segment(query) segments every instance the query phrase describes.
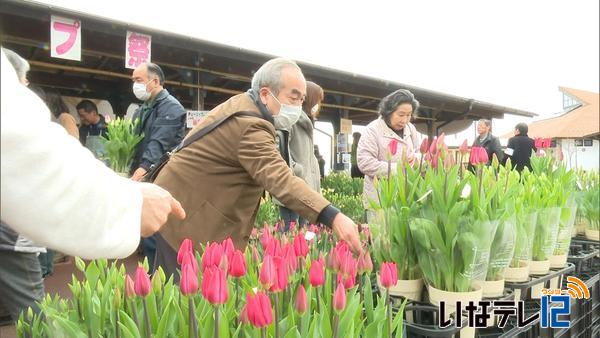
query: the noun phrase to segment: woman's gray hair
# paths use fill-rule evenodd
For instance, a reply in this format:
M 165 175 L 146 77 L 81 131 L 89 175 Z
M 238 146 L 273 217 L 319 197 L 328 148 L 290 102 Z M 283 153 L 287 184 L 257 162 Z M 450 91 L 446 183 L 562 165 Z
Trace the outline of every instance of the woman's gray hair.
M 398 106 L 406 103 L 411 104 L 412 108 L 412 113 L 416 114 L 419 107 L 419 102 L 415 98 L 413 94 L 409 90 L 403 89 L 399 89 L 388 95 L 382 99 L 379 105 L 379 114 L 384 120 L 388 121 L 390 116 L 393 112 L 397 110 Z
M 15 70 L 20 82 L 24 85 L 28 83 L 26 77 L 27 73 L 30 69 L 29 63 L 23 58 L 13 51 L 5 48 L 2 48 L 7 58 Z
M 257 94 L 262 87 L 269 87 L 272 91 L 274 95 L 278 95 L 282 86 L 281 79 L 281 73 L 283 69 L 290 67 L 298 69 L 301 73 L 300 67 L 292 60 L 284 58 L 276 58 L 268 61 L 257 70 L 252 79 L 251 86 L 252 90 Z

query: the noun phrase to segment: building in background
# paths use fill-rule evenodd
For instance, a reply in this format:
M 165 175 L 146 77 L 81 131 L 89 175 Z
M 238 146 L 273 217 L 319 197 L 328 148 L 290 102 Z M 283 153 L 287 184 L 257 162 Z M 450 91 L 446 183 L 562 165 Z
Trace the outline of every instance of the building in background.
M 558 151 L 562 150 L 567 167 L 589 170 L 599 168 L 600 154 L 600 114 L 599 93 L 595 93 L 571 88 L 559 87 L 563 97 L 563 112 L 550 118 L 537 121 L 529 124 L 529 136 L 533 138 L 553 138 L 552 146 Z

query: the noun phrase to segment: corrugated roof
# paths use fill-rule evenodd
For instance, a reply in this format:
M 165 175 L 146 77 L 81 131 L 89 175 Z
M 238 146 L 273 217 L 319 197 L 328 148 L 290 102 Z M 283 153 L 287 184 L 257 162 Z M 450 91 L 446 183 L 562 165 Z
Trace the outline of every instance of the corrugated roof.
M 529 130 L 528 135 L 533 138 L 537 137 L 548 138 L 580 138 L 594 136 L 600 134 L 600 95 L 597 93 L 565 87 L 559 87 L 560 91 L 569 95 L 581 102 L 580 106 L 562 115 L 534 122 L 529 125 Z

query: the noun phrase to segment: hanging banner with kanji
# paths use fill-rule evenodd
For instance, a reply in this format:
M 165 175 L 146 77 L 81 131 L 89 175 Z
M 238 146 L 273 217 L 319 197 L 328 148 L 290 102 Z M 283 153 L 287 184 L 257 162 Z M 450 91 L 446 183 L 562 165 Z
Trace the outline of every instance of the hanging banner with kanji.
M 130 69 L 134 69 L 142 63 L 151 61 L 151 36 L 134 32 L 128 31 L 126 41 L 126 48 L 125 67 Z
M 68 18 L 52 15 L 50 24 L 51 36 L 50 44 L 51 46 L 51 57 L 58 58 L 81 61 L 81 20 Z

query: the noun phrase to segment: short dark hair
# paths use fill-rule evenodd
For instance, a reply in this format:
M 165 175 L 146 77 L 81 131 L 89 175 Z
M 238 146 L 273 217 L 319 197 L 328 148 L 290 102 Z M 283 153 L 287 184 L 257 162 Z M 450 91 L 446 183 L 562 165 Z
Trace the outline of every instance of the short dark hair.
M 91 101 L 86 99 L 87 100 L 83 100 L 77 104 L 76 109 L 79 110 L 81 109 L 88 113 L 94 112 L 98 113 L 98 110 L 96 104 Z
M 522 135 L 527 136 L 528 132 L 528 127 L 526 123 L 518 123 L 515 127 L 515 129 L 519 131 L 519 135 Z
M 412 107 L 412 113 L 416 114 L 419 107 L 419 102 L 415 98 L 413 94 L 409 90 L 403 89 L 399 89 L 388 95 L 382 99 L 379 105 L 379 113 L 382 118 L 389 123 L 390 115 L 402 104 L 409 103 Z
M 151 62 L 147 62 L 146 65 L 147 65 L 147 69 L 148 75 L 152 74 L 159 78 L 159 85 L 163 86 L 165 81 L 165 77 L 164 73 L 161 68 L 161 67 L 156 64 Z

